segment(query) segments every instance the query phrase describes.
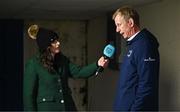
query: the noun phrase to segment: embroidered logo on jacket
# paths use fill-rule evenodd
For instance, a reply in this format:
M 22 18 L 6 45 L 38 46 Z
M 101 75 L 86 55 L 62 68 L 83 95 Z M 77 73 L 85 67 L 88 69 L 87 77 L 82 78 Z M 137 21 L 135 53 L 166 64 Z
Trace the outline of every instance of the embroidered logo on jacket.
M 144 59 L 145 62 L 150 61 L 155 61 L 157 60 L 150 57 L 146 59 Z
M 132 53 L 132 50 L 129 50 L 127 54 L 127 57 L 130 57 Z

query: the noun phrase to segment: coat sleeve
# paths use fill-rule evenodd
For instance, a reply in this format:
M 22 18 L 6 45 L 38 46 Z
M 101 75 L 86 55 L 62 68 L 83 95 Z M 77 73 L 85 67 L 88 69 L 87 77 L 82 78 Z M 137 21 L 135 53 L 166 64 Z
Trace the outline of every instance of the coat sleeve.
M 37 109 L 36 100 L 37 84 L 37 78 L 34 65 L 33 60 L 30 60 L 30 61 L 26 63 L 24 73 L 23 89 L 23 100 L 24 110 L 27 111 L 27 110 L 30 111 L 36 111 Z
M 72 77 L 79 78 L 86 78 L 91 76 L 94 75 L 94 74 L 98 67 L 95 61 L 94 63 L 93 63 L 83 67 L 77 66 L 79 65 L 73 64 L 71 61 L 69 64 L 70 75 L 71 73 Z
M 135 100 L 131 108 L 131 110 L 141 110 L 151 108 L 150 106 L 154 104 L 151 104 L 153 99 L 153 94 L 156 93 L 157 89 L 158 81 L 159 60 L 159 56 L 157 48 L 154 48 L 150 45 L 143 45 L 144 47 L 140 46 L 138 51 L 135 55 L 135 61 L 137 68 L 138 82 L 137 82 L 138 84 L 136 89 L 137 89 L 136 93 Z

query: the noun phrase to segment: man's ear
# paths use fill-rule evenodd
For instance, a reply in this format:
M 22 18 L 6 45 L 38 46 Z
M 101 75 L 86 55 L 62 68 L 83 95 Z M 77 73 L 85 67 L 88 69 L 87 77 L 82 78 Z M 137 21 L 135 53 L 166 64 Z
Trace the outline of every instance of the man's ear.
M 128 21 L 129 26 L 132 27 L 134 26 L 134 21 L 131 17 Z

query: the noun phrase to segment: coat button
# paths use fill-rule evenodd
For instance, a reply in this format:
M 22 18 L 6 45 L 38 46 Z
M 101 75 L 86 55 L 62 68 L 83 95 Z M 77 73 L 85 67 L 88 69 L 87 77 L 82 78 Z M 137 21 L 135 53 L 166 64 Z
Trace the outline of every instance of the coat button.
M 46 101 L 46 99 L 44 98 L 41 100 Z
M 64 100 L 59 101 L 62 103 L 64 103 Z
M 58 82 L 61 82 L 61 79 L 58 79 Z
M 62 89 L 60 89 L 59 92 L 62 93 Z

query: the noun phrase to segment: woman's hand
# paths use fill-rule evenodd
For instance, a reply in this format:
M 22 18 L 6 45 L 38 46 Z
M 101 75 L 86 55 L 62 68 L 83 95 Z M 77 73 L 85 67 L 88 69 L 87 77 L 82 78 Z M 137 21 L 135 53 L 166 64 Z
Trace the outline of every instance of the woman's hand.
M 109 63 L 109 59 L 106 59 L 102 56 L 98 61 L 98 66 L 100 66 L 104 68 L 106 68 L 107 67 Z

